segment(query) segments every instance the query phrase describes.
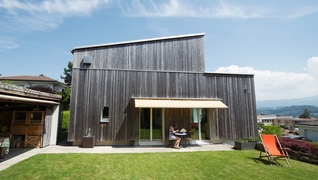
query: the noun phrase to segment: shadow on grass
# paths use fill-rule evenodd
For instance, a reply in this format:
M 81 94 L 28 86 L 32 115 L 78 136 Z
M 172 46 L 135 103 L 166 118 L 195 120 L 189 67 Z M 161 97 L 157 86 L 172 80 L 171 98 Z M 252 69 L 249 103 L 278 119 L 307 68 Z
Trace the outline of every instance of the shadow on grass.
M 273 161 L 269 161 L 266 157 L 260 158 L 262 159 L 258 158 L 254 158 L 250 157 L 252 158 L 248 158 L 254 161 L 255 163 L 260 164 L 260 163 L 265 165 L 269 165 L 270 167 L 270 165 L 279 166 L 284 166 L 278 162 Z
M 173 149 L 173 146 L 169 146 L 169 147 L 168 146 L 160 145 L 144 145 L 138 146 L 122 145 L 113 145 L 110 147 L 115 148 L 170 148 Z M 203 147 L 197 144 L 192 144 L 194 145 L 186 146 L 182 146 L 182 148 L 189 148 L 193 147 L 194 148 L 199 147 Z

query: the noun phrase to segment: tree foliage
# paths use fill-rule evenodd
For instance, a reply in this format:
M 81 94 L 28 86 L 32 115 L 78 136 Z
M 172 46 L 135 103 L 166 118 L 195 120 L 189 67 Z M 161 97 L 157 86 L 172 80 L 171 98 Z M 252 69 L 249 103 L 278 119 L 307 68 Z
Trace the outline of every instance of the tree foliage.
M 70 88 L 66 88 L 60 93 L 58 94 L 62 95 L 62 97 L 61 104 L 63 105 L 63 109 L 65 110 L 69 110 L 70 108 L 70 102 L 71 88 L 69 87 Z M 73 64 L 72 62 L 68 62 L 68 64 L 67 68 L 64 68 L 64 76 L 60 76 L 68 86 L 70 86 L 72 82 L 72 68 Z
M 71 88 L 65 88 L 62 92 L 58 92 L 60 93 L 58 94 L 62 96 L 61 104 L 63 105 L 63 110 L 69 110 L 70 108 L 70 102 Z
M 264 124 L 260 122 L 258 124 L 258 129 L 263 129 L 264 128 Z
M 310 118 L 310 110 L 307 108 L 305 108 L 303 114 L 300 115 L 299 118 Z
M 62 128 L 64 131 L 68 130 L 69 120 L 70 112 L 68 111 L 63 111 L 62 118 Z
M 63 78 L 64 80 L 64 82 L 69 86 L 71 85 L 72 79 L 72 66 L 73 66 L 72 62 L 68 62 L 68 67 L 66 68 L 64 68 L 64 75 L 66 76 L 60 76 L 62 80 Z
M 261 132 L 264 134 L 276 134 L 277 137 L 281 137 L 282 134 L 280 126 L 264 126 L 263 128 L 265 129 Z
M 4 84 L 8 84 L 13 85 L 13 82 L 8 80 L 2 80 L 0 83 Z

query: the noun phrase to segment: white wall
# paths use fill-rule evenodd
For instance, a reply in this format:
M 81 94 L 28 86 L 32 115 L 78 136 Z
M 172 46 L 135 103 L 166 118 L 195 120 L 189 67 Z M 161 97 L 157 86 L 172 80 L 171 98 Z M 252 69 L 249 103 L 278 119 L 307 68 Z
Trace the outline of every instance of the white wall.
M 318 142 L 318 126 L 302 125 L 297 125 L 299 129 L 299 135 L 304 136 L 309 139 L 313 141 Z
M 53 110 L 52 119 L 50 140 L 49 145 L 52 146 L 52 145 L 56 145 L 57 141 L 58 125 L 59 120 L 60 116 L 59 118 L 60 105 L 54 105 Z

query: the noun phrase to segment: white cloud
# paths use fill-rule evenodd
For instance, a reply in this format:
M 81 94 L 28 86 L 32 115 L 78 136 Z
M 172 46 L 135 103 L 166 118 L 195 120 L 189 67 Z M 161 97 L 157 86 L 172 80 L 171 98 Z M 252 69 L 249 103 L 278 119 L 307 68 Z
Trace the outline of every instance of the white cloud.
M 313 57 L 309 59 L 308 58 L 307 64 L 307 68 L 304 69 L 307 70 L 308 70 L 312 76 L 316 78 L 317 80 L 318 78 L 318 57 Z
M 93 10 L 100 8 L 102 4 L 109 4 L 112 0 L 92 0 L 88 1 L 84 0 L 69 0 L 65 1 L 57 0 L 48 0 L 39 2 L 35 1 L 2 0 L 0 0 L 0 10 L 1 14 L 0 23 L 0 33 L 4 35 L 9 34 L 9 35 L 20 36 L 38 31 L 45 31 L 50 30 L 56 28 L 63 22 L 64 18 L 75 16 L 87 16 L 91 14 Z M 16 46 L 4 45 L 0 46 L 1 49 L 8 49 L 12 48 L 17 47 L 15 42 L 11 42 Z M 0 42 L 6 41 L 0 37 Z
M 298 8 L 293 10 L 295 11 L 291 13 L 290 14 L 285 16 L 284 18 L 289 19 L 295 19 L 310 15 L 316 13 L 318 11 L 318 7 L 312 6 L 314 7 L 301 7 L 299 10 Z
M 16 31 L 21 30 L 25 31 L 25 29 L 34 31 L 37 30 L 43 30 L 47 28 L 50 29 L 55 27 L 59 25 L 63 20 L 63 18 L 73 16 L 86 16 L 88 15 L 101 4 L 106 3 L 111 1 L 109 0 L 93 0 L 89 1 L 81 0 L 70 0 L 66 1 L 54 0 L 50 0 L 44 1 L 40 3 L 22 2 L 15 0 L 4 0 L 0 2 L 0 8 L 5 14 L 0 22 L 0 25 L 8 30 L 14 30 Z
M 133 17 L 186 17 L 209 18 L 234 18 L 238 19 L 259 18 L 268 18 L 291 19 L 295 19 L 310 15 L 318 12 L 318 7 L 316 6 L 302 4 L 296 7 L 286 7 L 285 3 L 262 2 L 257 5 L 252 5 L 253 3 L 239 1 L 223 0 L 215 1 L 211 1 L 175 0 L 165 0 L 164 2 L 160 1 L 160 2 L 153 0 L 133 0 L 131 1 L 120 1 L 120 6 L 125 15 Z
M 256 70 L 252 67 L 241 67 L 234 65 L 227 67 L 221 67 L 216 70 L 216 72 L 233 73 L 239 73 L 254 74 L 255 79 L 255 84 L 256 98 L 258 101 L 265 100 L 272 100 L 291 99 L 312 96 L 317 95 L 318 89 L 318 80 L 309 74 L 303 73 L 279 72 L 274 72 L 267 70 Z
M 133 0 L 130 5 L 126 2 L 121 2 L 120 5 L 123 11 L 127 16 L 138 17 L 199 17 L 222 18 L 257 18 L 260 16 L 252 10 L 248 11 L 242 7 L 235 5 L 228 4 L 223 1 L 219 1 L 216 4 L 209 1 L 207 3 L 195 1 L 179 0 L 170 0 L 164 3 L 157 3 L 152 0 L 147 1 Z
M 93 9 L 97 8 L 98 5 L 111 2 L 111 0 L 92 0 L 88 1 L 84 0 L 69 0 L 65 1 L 57 0 L 50 0 L 42 1 L 41 3 L 21 2 L 17 0 L 3 0 L 1 1 L 0 2 L 0 8 L 6 10 L 11 14 L 19 14 L 21 13 L 17 11 L 22 11 L 30 13 L 30 14 L 34 13 L 52 14 L 50 15 L 58 14 L 63 16 L 82 15 L 86 15 L 90 13 Z
M 18 47 L 20 45 L 16 44 L 13 40 L 8 39 L 4 37 L 0 37 L 0 52 L 2 48 L 3 49 L 14 49 Z

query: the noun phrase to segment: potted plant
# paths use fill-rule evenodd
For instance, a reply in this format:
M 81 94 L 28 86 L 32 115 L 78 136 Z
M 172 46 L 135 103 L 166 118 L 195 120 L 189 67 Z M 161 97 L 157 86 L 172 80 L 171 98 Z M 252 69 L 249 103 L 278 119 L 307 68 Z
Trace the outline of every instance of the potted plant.
M 259 140 L 259 138 L 258 137 L 254 137 L 252 136 L 247 139 L 239 139 L 235 141 L 235 144 L 234 149 L 243 150 L 254 149 L 256 145 L 256 144 Z

